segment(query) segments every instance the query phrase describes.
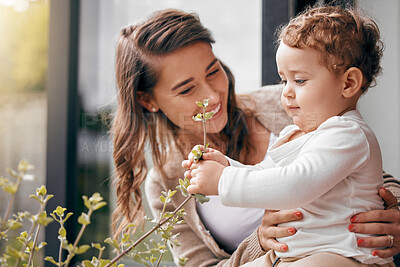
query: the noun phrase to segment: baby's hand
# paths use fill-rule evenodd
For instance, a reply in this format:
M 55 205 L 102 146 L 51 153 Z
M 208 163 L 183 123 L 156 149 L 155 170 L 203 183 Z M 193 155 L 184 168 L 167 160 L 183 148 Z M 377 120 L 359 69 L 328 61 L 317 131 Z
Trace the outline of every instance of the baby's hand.
M 193 164 L 190 173 L 191 179 L 190 181 L 191 185 L 187 187 L 189 194 L 195 194 L 200 193 L 204 195 L 218 195 L 218 185 L 220 178 L 225 166 L 215 161 L 210 160 L 206 160 L 198 163 Z
M 229 162 L 228 161 L 223 154 L 219 151 L 208 147 L 204 154 L 203 152 L 202 158 L 205 160 L 210 160 L 215 161 L 219 163 L 224 166 L 229 166 Z M 191 168 L 192 164 L 198 162 L 198 160 L 196 161 L 193 153 L 191 151 L 188 156 L 188 160 L 186 160 L 182 161 L 182 167 L 189 169 Z M 204 146 L 200 145 L 196 145 L 192 150 L 200 151 L 204 151 Z

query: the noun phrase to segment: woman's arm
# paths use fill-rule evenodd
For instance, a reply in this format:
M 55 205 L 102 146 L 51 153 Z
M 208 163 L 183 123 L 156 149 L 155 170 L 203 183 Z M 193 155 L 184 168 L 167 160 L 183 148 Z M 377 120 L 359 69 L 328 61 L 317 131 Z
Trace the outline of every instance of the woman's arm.
M 235 252 L 231 255 L 221 250 L 216 242 L 203 226 L 197 213 L 194 200 L 190 200 L 184 207 L 187 214 L 184 219 L 186 223 L 174 226 L 174 233 L 180 233 L 178 240 L 183 245 L 179 246 L 174 246 L 171 250 L 176 263 L 179 257 L 188 257 L 187 266 L 200 266 L 198 267 L 213 266 L 224 267 L 239 266 L 247 262 L 252 261 L 266 253 L 260 245 L 258 235 L 256 230 L 239 245 Z M 175 190 L 175 186 L 172 181 L 177 181 L 173 180 L 162 181 L 162 178 L 154 172 L 150 172 L 146 179 L 146 188 L 145 186 L 146 197 L 153 215 L 158 218 L 163 205 L 159 199 L 162 191 Z M 171 204 L 168 208 L 168 211 L 172 211 L 183 201 L 184 197 L 178 192 L 173 198 Z M 171 185 L 167 185 L 170 181 Z

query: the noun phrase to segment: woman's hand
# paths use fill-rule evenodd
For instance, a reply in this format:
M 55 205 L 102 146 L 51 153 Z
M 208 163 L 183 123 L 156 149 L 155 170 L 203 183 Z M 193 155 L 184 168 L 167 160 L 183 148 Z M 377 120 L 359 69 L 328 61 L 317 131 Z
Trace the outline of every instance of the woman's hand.
M 376 249 L 372 251 L 372 255 L 382 257 L 380 258 L 390 257 L 400 253 L 400 213 L 397 201 L 396 199 L 390 191 L 382 187 L 379 190 L 379 194 L 385 202 L 386 210 L 375 210 L 354 215 L 351 219 L 351 223 L 349 226 L 349 231 L 357 233 L 366 234 L 381 235 L 376 237 L 360 238 L 357 242 L 358 246 L 363 247 L 385 247 L 382 249 Z M 390 246 L 390 234 L 394 237 L 392 246 Z
M 267 251 L 271 249 L 276 250 L 274 251 L 284 252 L 288 250 L 287 244 L 278 242 L 275 238 L 290 236 L 296 233 L 296 229 L 293 227 L 278 227 L 277 224 L 300 220 L 303 218 L 303 214 L 299 211 L 295 210 L 287 210 L 283 211 L 271 210 L 265 210 L 261 225 L 258 229 L 258 235 L 260 244 L 263 250 Z

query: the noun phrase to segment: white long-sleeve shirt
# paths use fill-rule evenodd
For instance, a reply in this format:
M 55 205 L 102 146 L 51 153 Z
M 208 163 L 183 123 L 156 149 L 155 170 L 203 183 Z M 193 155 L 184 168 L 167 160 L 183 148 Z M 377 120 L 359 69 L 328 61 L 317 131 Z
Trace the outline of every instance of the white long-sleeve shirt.
M 381 264 L 391 262 L 392 258 L 382 259 L 371 255 L 372 249 L 357 247 L 356 234 L 348 231 L 349 219 L 355 214 L 371 210 L 383 208 L 383 202 L 376 192 L 382 184 L 382 163 L 379 145 L 374 134 L 363 119 L 358 111 L 354 110 L 340 116 L 333 117 L 324 122 L 315 130 L 289 142 L 286 142 L 293 132 L 298 130 L 297 126 L 292 125 L 287 127 L 282 131 L 279 139 L 268 152 L 269 156 L 261 163 L 254 166 L 243 165 L 230 159 L 230 167 L 225 168 L 221 177 L 218 188 L 222 203 L 227 206 L 250 207 L 273 209 L 289 209 L 298 208 L 303 214 L 303 220 L 280 225 L 296 226 L 297 234 L 278 240 L 288 244 L 289 250 L 283 253 L 276 252 L 278 257 L 301 257 L 319 252 L 331 252 L 354 258 L 366 264 L 376 263 Z

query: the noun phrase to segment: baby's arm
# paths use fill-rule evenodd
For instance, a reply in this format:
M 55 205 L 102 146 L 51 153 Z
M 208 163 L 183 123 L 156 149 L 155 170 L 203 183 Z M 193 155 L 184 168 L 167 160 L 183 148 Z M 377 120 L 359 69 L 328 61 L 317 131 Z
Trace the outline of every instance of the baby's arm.
M 313 139 L 308 141 L 308 145 L 304 147 L 296 159 L 289 165 L 257 170 L 246 168 L 229 167 L 225 168 L 220 179 L 218 192 L 224 205 L 243 207 L 253 207 L 275 209 L 289 209 L 308 204 L 328 191 L 340 181 L 358 169 L 366 160 L 369 156 L 369 146 L 365 136 L 357 125 L 349 123 L 338 127 L 325 127 L 315 134 Z

